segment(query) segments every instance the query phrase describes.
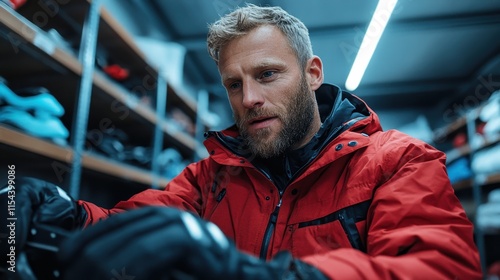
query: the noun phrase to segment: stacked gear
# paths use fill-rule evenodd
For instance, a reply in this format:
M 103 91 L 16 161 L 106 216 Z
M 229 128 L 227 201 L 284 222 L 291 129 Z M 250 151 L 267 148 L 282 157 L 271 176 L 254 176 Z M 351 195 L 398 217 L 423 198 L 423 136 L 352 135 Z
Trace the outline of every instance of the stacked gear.
M 183 159 L 182 155 L 177 149 L 173 148 L 168 148 L 164 150 L 157 156 L 156 160 L 158 164 L 160 174 L 168 179 L 172 179 L 176 176 L 181 173 L 184 168 L 189 164 L 189 161 Z
M 86 147 L 88 150 L 97 152 L 117 161 L 125 162 L 144 167 L 148 167 L 152 158 L 152 148 L 141 146 L 135 146 L 129 143 L 129 137 L 123 130 L 116 128 L 110 128 L 102 130 L 91 130 L 87 132 L 86 139 L 87 137 Z
M 65 112 L 63 107 L 56 99 L 46 88 L 42 87 L 25 88 L 14 91 L 8 87 L 6 81 L 0 77 L 0 123 L 8 124 L 18 128 L 36 137 L 50 139 L 58 143 L 65 144 L 69 134 L 69 132 L 60 119 Z

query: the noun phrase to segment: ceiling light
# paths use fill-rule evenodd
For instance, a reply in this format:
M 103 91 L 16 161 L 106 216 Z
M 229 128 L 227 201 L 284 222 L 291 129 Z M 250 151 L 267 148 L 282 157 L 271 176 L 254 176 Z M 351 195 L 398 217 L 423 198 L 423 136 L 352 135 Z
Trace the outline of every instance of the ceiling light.
M 352 91 L 358 87 L 361 80 L 378 43 L 397 2 L 397 0 L 379 0 L 377 6 L 363 39 L 351 69 L 346 81 L 345 86 L 347 90 Z

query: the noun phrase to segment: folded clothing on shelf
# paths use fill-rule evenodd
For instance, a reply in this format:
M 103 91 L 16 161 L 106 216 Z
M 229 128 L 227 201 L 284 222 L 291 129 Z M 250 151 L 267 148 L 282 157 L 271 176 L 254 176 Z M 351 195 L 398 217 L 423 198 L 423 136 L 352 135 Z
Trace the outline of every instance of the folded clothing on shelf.
M 479 114 L 479 119 L 484 123 L 483 132 L 484 136 L 490 139 L 494 139 L 500 136 L 500 90 L 497 90 L 491 95 L 486 103 L 481 110 Z
M 476 225 L 483 230 L 487 232 L 500 232 L 500 189 L 493 189 L 488 195 L 487 202 L 480 205 L 478 207 L 476 215 Z
M 496 90 L 498 91 L 493 92 L 491 96 L 488 99 L 486 103 L 479 113 L 479 119 L 484 122 L 487 122 L 492 119 L 500 117 L 500 90 Z
M 448 175 L 451 182 L 453 184 L 463 180 L 472 178 L 473 175 L 471 169 L 469 165 L 469 159 L 466 157 L 461 157 L 459 158 L 448 165 L 447 166 Z
M 487 174 L 496 173 L 500 172 L 500 145 L 495 145 L 475 152 L 472 158 L 471 163 L 471 168 L 474 173 L 479 174 Z
M 500 110 L 499 112 L 499 116 L 495 118 L 488 120 L 484 126 L 483 131 L 484 136 L 489 139 L 494 139 L 498 137 L 500 137 Z
M 398 130 L 421 140 L 430 144 L 433 144 L 433 133 L 428 120 L 425 115 L 419 115 L 416 119 L 416 120 L 412 122 L 399 127 L 398 126 Z

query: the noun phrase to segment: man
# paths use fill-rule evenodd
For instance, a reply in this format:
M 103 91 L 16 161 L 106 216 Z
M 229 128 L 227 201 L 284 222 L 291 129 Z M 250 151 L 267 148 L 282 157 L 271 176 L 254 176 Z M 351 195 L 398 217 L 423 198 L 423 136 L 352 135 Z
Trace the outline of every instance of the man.
M 30 178 L 18 185 L 18 200 L 31 201 L 29 209 L 22 214 L 36 224 L 58 225 L 67 229 L 86 228 L 73 234 L 62 244 L 59 255 L 61 272 L 65 279 L 109 279 L 123 275 L 140 279 L 397 279 L 480 279 L 481 275 L 478 253 L 473 240 L 473 229 L 452 189 L 446 173 L 445 154 L 424 143 L 394 130 L 383 132 L 376 114 L 359 98 L 323 82 L 322 59 L 313 55 L 307 29 L 300 21 L 279 8 L 248 5 L 225 16 L 211 26 L 208 36 L 208 51 L 216 62 L 234 114 L 235 125 L 223 131 L 207 133 L 204 143 L 210 156 L 190 165 L 163 190 L 147 190 L 119 203 L 112 209 L 104 209 L 89 202 L 66 199 L 54 185 Z

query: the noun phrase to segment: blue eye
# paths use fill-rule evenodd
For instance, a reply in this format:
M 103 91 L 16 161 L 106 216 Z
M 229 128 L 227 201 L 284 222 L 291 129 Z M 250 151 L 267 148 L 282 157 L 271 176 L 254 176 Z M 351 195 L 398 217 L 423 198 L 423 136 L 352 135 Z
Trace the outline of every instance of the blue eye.
M 274 75 L 275 73 L 275 71 L 266 71 L 262 73 L 262 78 L 268 78 Z
M 229 85 L 229 89 L 233 90 L 238 89 L 241 87 L 241 83 L 237 82 L 238 83 L 233 83 Z

